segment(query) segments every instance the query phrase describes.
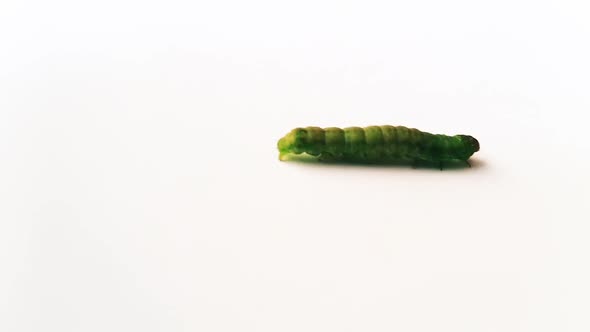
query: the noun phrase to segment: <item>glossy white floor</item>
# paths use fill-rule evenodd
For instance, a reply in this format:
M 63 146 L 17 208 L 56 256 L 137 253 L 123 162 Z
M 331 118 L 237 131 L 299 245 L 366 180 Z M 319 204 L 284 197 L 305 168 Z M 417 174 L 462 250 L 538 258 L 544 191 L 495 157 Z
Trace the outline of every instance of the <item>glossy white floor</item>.
M 288 3 L 254 0 L 207 3 L 114 1 L 86 4 L 64 1 L 9 1 L 0 5 L 0 255 L 0 331 L 589 331 L 590 266 L 589 152 L 586 115 L 590 107 L 590 22 L 581 1 L 498 1 L 485 4 L 469 1 L 423 1 L 393 4 L 389 1 L 308 1 Z M 482 143 L 470 169 L 341 166 L 278 161 L 276 141 L 294 126 L 363 126 L 375 124 L 405 125 L 436 133 L 474 135 Z

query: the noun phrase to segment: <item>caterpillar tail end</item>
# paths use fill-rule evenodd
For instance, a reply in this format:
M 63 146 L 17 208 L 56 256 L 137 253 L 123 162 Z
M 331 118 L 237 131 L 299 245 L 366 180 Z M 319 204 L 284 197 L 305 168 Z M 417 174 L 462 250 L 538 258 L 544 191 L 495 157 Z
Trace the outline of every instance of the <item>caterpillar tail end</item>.
M 279 153 L 279 160 L 282 161 L 286 161 L 288 159 L 287 154 L 288 153 L 281 153 L 283 152 Z

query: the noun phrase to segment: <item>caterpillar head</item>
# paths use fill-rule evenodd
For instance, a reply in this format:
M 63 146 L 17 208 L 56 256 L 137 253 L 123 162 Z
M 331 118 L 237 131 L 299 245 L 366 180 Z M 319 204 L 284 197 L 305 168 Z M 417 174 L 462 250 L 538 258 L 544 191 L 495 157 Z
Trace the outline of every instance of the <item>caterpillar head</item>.
M 457 135 L 457 136 L 460 140 L 462 144 L 462 149 L 461 153 L 462 155 L 461 157 L 465 158 L 465 160 L 475 153 L 475 152 L 479 151 L 480 147 L 478 140 L 471 136 L 467 135 Z
M 277 146 L 279 150 L 280 154 L 279 159 L 284 161 L 284 156 L 289 153 L 293 153 L 297 154 L 301 153 L 305 150 L 306 146 L 307 138 L 307 130 L 303 128 L 295 128 L 286 135 L 279 140 Z

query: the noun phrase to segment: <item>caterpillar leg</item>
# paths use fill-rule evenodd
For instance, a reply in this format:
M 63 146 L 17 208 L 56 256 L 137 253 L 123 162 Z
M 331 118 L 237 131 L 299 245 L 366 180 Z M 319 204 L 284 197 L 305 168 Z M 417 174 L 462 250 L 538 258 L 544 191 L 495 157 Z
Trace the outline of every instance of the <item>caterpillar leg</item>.
M 439 161 L 439 166 L 441 172 L 443 169 L 443 162 L 441 161 Z
M 468 160 L 465 160 L 465 162 L 470 169 L 472 167 Z
M 330 153 L 326 152 L 322 152 L 319 156 L 318 159 L 319 161 L 324 162 L 331 162 L 336 161 L 340 159 L 337 155 Z

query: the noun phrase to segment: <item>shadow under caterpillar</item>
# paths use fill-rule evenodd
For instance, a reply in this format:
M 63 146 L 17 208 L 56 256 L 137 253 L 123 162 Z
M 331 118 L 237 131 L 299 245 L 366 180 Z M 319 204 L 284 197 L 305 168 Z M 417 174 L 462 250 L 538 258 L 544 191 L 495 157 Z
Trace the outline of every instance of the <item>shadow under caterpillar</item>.
M 443 162 L 452 161 L 462 161 L 469 165 L 468 159 L 480 149 L 479 142 L 474 137 L 467 135 L 460 135 L 450 136 L 423 132 L 417 129 L 400 126 L 383 125 L 379 126 L 339 128 L 332 127 L 328 128 L 311 127 L 297 128 L 292 130 L 278 141 L 279 160 L 287 160 L 290 154 L 306 154 L 316 157 L 321 161 L 337 162 L 339 161 L 355 163 L 384 163 L 406 161 L 410 161 L 414 166 L 419 163 L 437 163 L 442 171 Z

